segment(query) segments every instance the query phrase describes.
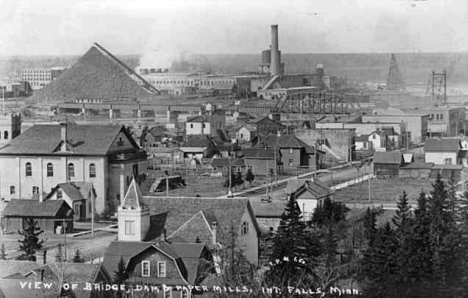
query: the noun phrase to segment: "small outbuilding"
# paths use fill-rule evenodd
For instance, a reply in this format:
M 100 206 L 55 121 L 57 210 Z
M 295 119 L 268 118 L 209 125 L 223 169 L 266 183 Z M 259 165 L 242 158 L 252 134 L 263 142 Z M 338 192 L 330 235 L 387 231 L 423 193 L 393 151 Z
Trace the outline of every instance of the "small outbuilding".
M 28 218 L 32 218 L 38 222 L 37 226 L 46 233 L 55 233 L 60 234 L 64 232 L 64 224 L 65 226 L 65 231 L 68 232 L 73 230 L 73 211 L 66 201 L 62 200 L 50 200 L 42 202 L 36 200 L 18 199 L 14 199 L 9 201 L 3 212 L 2 225 L 3 229 L 8 232 L 16 232 L 22 230 Z
M 378 178 L 398 178 L 399 174 L 399 169 L 404 163 L 403 156 L 401 152 L 375 152 L 374 157 L 374 174 Z

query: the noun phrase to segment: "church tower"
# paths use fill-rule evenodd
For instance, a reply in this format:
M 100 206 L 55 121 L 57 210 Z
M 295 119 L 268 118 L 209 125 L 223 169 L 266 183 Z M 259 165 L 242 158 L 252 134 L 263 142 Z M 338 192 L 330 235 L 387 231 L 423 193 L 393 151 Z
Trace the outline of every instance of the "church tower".
M 4 113 L 6 114 L 0 114 L 0 147 L 8 143 L 13 139 L 18 136 L 21 132 L 21 114 Z
M 144 241 L 150 225 L 150 215 L 149 208 L 142 203 L 143 196 L 134 178 L 129 187 L 121 204 L 118 208 L 118 241 Z

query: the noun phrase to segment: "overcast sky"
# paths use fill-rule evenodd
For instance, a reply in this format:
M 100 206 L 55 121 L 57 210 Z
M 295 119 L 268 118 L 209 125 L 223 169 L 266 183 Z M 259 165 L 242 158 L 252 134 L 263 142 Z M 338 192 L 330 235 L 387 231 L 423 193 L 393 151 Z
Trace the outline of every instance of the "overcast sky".
M 113 53 L 118 54 L 163 55 L 238 53 L 258 53 L 270 45 L 270 24 L 279 24 L 280 49 L 285 53 L 412 52 L 419 51 L 428 52 L 468 51 L 468 0 L 278 0 L 153 0 L 149 1 L 137 0 L 0 0 L 0 55 L 81 55 L 96 41 Z

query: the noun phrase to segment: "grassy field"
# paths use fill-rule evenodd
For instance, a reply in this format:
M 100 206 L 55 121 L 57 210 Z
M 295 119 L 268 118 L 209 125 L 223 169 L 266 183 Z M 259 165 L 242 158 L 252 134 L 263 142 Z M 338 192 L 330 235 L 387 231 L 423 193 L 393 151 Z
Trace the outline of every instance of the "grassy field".
M 416 202 L 417 199 L 421 190 L 427 193 L 432 190 L 432 186 L 431 181 L 416 179 L 373 179 L 371 182 L 371 199 L 375 202 L 390 203 L 397 202 L 403 191 L 406 191 L 411 202 Z M 335 194 L 335 198 L 337 201 L 348 202 L 366 202 L 368 199 L 369 188 L 367 181 L 343 189 L 337 190 Z

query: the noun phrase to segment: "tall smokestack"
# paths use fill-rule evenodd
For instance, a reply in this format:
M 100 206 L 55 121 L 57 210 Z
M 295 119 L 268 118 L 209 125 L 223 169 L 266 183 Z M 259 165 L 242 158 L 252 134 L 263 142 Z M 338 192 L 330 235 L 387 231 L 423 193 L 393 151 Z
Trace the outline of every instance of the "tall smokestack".
M 272 76 L 279 75 L 280 73 L 280 64 L 281 64 L 279 51 L 278 32 L 278 25 L 271 25 L 271 59 L 270 72 Z

